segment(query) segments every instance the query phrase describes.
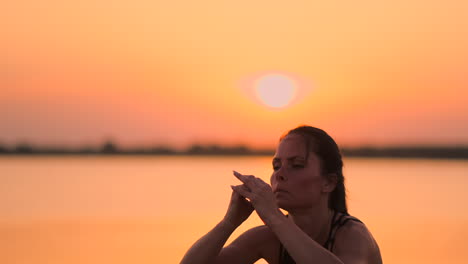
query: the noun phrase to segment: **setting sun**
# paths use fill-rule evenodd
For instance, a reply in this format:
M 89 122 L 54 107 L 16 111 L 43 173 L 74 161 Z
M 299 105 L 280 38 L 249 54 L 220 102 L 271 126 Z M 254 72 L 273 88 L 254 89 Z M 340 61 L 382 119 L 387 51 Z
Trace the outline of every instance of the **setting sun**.
M 284 75 L 278 74 L 269 74 L 260 77 L 256 80 L 255 85 L 255 91 L 258 98 L 266 105 L 276 108 L 281 108 L 286 106 L 290 104 L 296 93 L 296 86 L 293 80 Z

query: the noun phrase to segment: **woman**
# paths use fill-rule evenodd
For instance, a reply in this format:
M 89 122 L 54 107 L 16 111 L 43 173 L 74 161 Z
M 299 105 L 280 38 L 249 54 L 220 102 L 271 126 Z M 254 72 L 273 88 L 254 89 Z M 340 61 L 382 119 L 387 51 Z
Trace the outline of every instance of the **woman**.
M 254 263 L 261 257 L 271 264 L 309 264 L 313 263 L 322 264 L 378 264 L 382 263 L 379 247 L 369 231 L 361 221 L 347 213 L 344 179 L 342 172 L 343 163 L 339 149 L 334 140 L 323 130 L 308 126 L 301 126 L 291 130 L 281 137 L 272 162 L 273 170 L 271 177 L 271 186 L 253 175 L 243 175 L 234 171 L 234 175 L 243 183 L 236 186 L 231 186 L 233 190 L 230 203 L 225 217 L 208 233 L 196 242 L 185 255 L 180 264 L 232 263 L 241 264 Z M 224 244 L 235 229 L 250 216 L 254 209 L 265 224 L 246 231 L 228 246 L 223 248 Z M 278 208 L 286 210 L 288 215 L 284 215 Z

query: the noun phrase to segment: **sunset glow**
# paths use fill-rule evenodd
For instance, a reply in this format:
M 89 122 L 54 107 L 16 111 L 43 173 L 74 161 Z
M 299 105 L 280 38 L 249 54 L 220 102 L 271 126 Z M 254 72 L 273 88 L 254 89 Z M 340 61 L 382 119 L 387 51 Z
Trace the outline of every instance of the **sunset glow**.
M 0 145 L 14 145 L 20 142 L 43 145 L 82 145 L 99 143 L 108 137 L 128 146 L 164 143 L 178 147 L 187 146 L 194 142 L 208 142 L 228 145 L 242 143 L 256 147 L 273 147 L 279 135 L 299 124 L 310 124 L 324 129 L 332 134 L 340 144 L 351 145 L 468 144 L 468 85 L 468 33 L 468 1 L 409 1 L 398 0 L 385 4 L 367 0 L 356 3 L 345 3 L 305 1 L 295 3 L 263 1 L 227 2 L 213 0 L 184 2 L 183 9 L 178 1 L 98 1 L 66 1 L 59 3 L 27 1 L 10 1 L 0 12 L 0 24 L 9 25 L 2 28 L 0 57 L 4 58 L 0 68 Z
M 286 76 L 278 74 L 271 74 L 260 77 L 257 81 L 255 87 L 256 93 L 262 102 L 267 105 L 276 108 L 281 108 L 287 106 L 291 101 L 295 95 L 296 89 L 297 89 L 293 81 Z

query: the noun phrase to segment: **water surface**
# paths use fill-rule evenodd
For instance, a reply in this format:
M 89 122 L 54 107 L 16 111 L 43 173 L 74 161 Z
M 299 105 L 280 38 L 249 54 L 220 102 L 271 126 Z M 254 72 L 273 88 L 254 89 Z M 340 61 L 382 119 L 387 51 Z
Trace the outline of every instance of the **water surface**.
M 0 157 L 0 262 L 5 264 L 104 263 L 178 263 L 190 245 L 214 226 L 223 216 L 230 197 L 230 185 L 238 183 L 230 172 L 234 169 L 242 173 L 253 174 L 268 182 L 271 171 L 271 157 L 180 157 L 166 156 L 144 157 L 52 157 Z M 348 191 L 349 212 L 366 223 L 379 244 L 385 263 L 468 263 L 468 252 L 463 239 L 468 236 L 468 195 L 464 190 L 468 184 L 468 161 L 409 159 L 371 159 L 347 158 L 344 171 Z M 262 223 L 254 213 L 233 235 L 228 242 L 245 230 Z

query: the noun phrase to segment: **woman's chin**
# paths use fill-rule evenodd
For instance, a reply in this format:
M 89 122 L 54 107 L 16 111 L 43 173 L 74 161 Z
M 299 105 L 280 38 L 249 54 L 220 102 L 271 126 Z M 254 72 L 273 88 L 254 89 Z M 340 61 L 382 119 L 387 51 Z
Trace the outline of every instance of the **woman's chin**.
M 292 211 L 308 209 L 312 208 L 315 206 L 312 204 L 302 204 L 294 203 L 288 200 L 278 199 L 276 199 L 278 207 L 286 211 Z

